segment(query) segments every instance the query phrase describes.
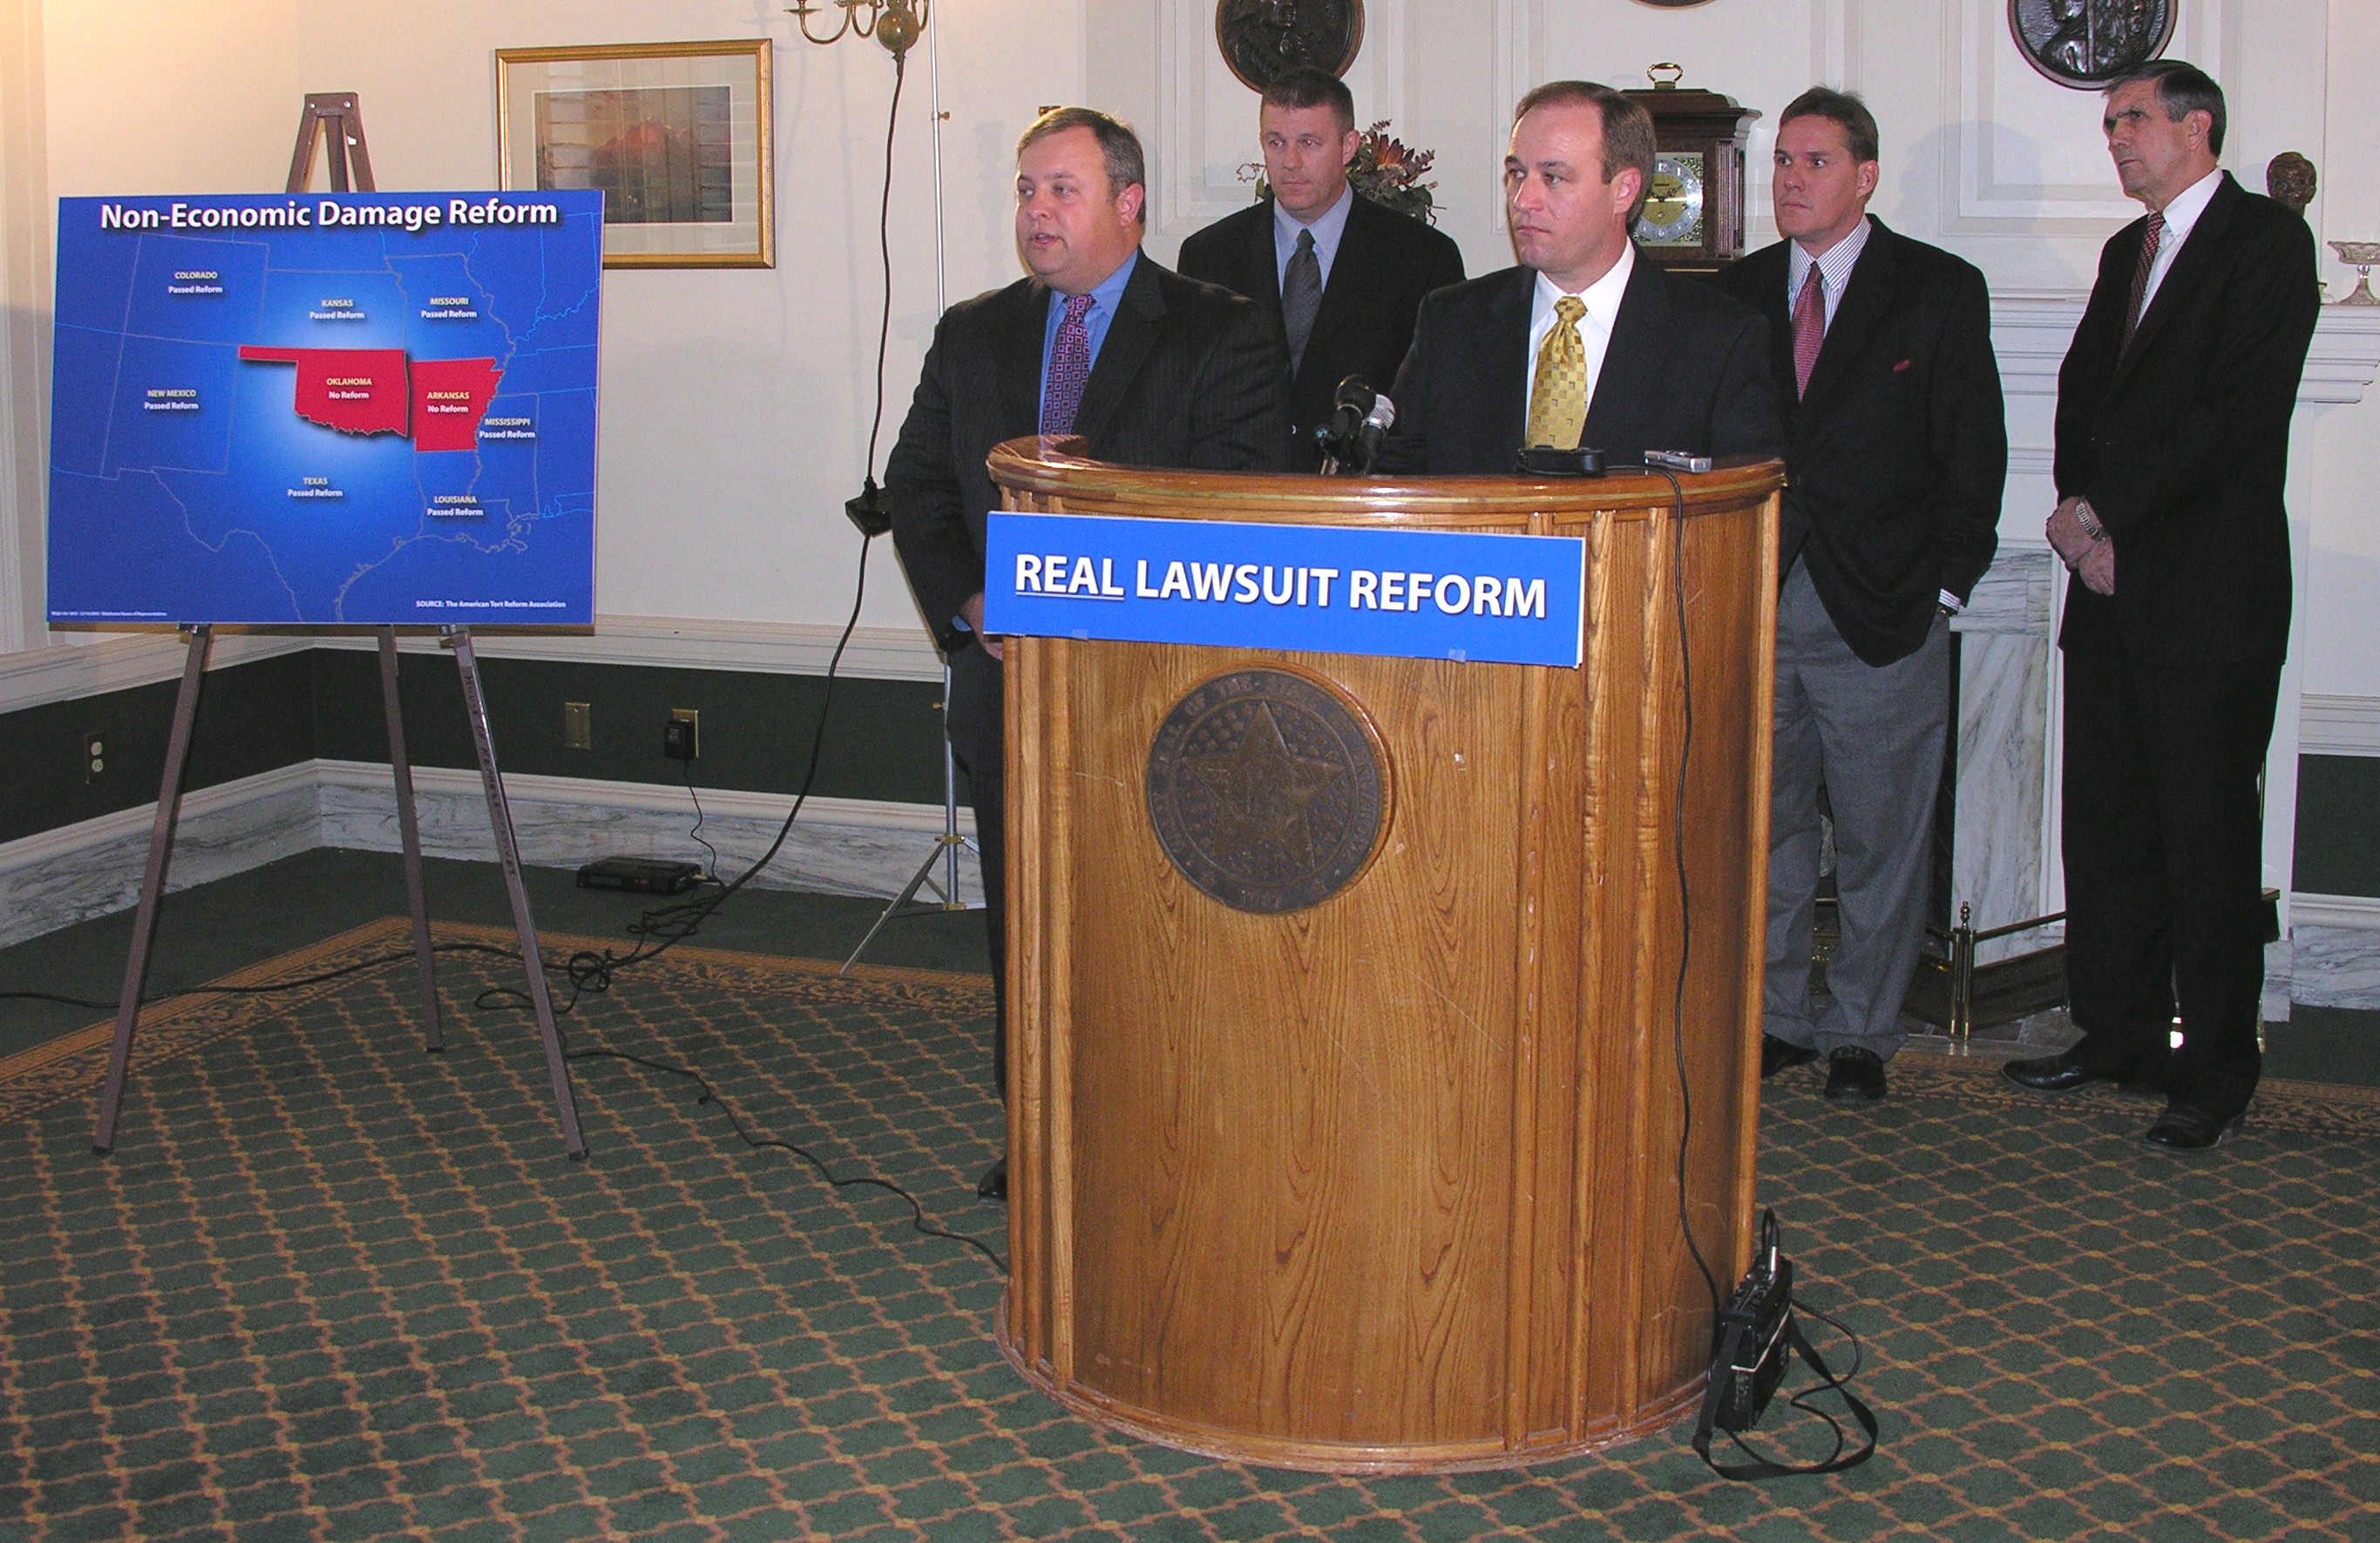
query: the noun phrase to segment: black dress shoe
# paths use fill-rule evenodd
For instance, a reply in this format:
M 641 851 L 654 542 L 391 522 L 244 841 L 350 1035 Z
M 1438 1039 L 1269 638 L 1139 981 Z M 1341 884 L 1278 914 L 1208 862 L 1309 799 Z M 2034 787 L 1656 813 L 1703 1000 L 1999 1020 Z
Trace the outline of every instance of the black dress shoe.
M 1886 1095 L 1886 1074 L 1883 1061 L 1874 1052 L 1859 1046 L 1839 1046 L 1828 1056 L 1828 1074 L 1823 1095 L 1828 1101 L 1840 1106 L 1859 1106 L 1882 1100 Z
M 1008 1189 L 1007 1160 L 1002 1157 L 984 1172 L 977 1185 L 977 1194 L 979 1200 L 1005 1204 Z
M 2186 1102 L 2169 1105 L 2162 1116 L 2141 1136 L 2142 1144 L 2152 1149 L 2173 1154 L 2195 1154 L 2212 1150 L 2239 1133 L 2243 1124 L 2244 1112 L 2225 1118 Z
M 1765 1080 L 1786 1069 L 1809 1063 L 1816 1060 L 1818 1053 L 1815 1047 L 1798 1045 L 1775 1036 L 1763 1033 L 1761 1046 L 1761 1076 Z
M 2093 1070 L 2076 1063 L 2069 1053 L 2061 1052 L 2046 1057 L 2014 1060 L 2003 1064 L 2002 1073 L 2009 1080 L 2024 1088 L 2040 1093 L 2064 1093 L 2094 1083 L 2119 1081 L 2115 1073 Z

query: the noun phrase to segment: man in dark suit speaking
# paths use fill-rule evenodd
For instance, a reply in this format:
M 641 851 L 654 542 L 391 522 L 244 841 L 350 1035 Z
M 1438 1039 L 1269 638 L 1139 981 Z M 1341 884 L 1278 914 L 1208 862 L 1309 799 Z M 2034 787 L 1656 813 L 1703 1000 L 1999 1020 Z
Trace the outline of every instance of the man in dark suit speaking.
M 2063 847 L 2070 1011 L 2084 1038 L 2061 1055 L 2009 1063 L 2005 1073 L 2022 1087 L 2052 1094 L 2100 1080 L 2163 1083 L 2168 1106 L 2141 1138 L 2153 1150 L 2207 1152 L 2236 1132 L 2260 1076 L 2259 1009 L 2263 967 L 2260 774 L 2268 746 L 2293 599 L 2284 494 L 2289 424 L 2319 307 L 2312 234 L 2297 213 L 2241 188 L 2218 165 L 2227 121 L 2221 89 L 2194 66 L 2153 61 L 2108 87 L 2102 126 L 2124 190 L 2150 212 L 2107 242 L 2093 293 L 2061 368 L 2056 425 L 2057 504 L 2046 535 L 2073 571 L 2060 638 L 2064 661 Z M 2178 1004 L 2182 1043 L 2168 1053 Z
M 1435 292 L 1424 303 L 1393 395 L 1399 415 L 1379 459 L 1384 473 L 1510 474 L 1524 445 L 1597 448 L 1621 461 L 1653 449 L 1700 455 L 1781 456 L 1785 446 L 1767 363 L 1767 331 L 1756 311 L 1705 285 L 1670 275 L 1636 254 L 1630 234 L 1653 169 L 1655 136 L 1649 114 L 1622 93 L 1589 81 L 1556 81 L 1535 89 L 1519 103 L 1505 164 L 1506 211 L 1519 266 Z
M 1358 147 L 1352 95 L 1343 82 L 1323 70 L 1303 67 L 1285 71 L 1266 86 L 1259 108 L 1260 142 L 1269 191 L 1268 198 L 1193 235 L 1181 246 L 1180 273 L 1232 289 L 1265 306 L 1281 322 L 1293 371 L 1290 396 L 1291 466 L 1302 471 L 1318 464 L 1315 430 L 1331 418 L 1340 381 L 1357 374 L 1376 390 L 1389 389 L 1410 345 L 1416 310 L 1427 293 L 1463 279 L 1461 251 L 1449 237 L 1360 196 L 1348 182 L 1347 168 Z
M 993 1048 L 994 1080 L 1005 1091 L 1003 755 L 1000 641 L 983 632 L 987 514 L 1000 504 L 985 461 L 999 442 L 1036 433 L 1081 435 L 1093 457 L 1132 465 L 1219 470 L 1283 470 L 1282 387 L 1287 373 L 1276 328 L 1257 305 L 1226 291 L 1181 278 L 1140 254 L 1146 194 L 1143 150 L 1125 124 L 1087 108 L 1046 112 L 1019 141 L 1015 186 L 1017 249 L 1031 276 L 950 309 L 938 324 L 907 418 L 887 465 L 884 491 L 898 554 L 920 609 L 951 665 L 950 739 L 973 789 L 999 1008 Z M 1005 1159 L 985 1174 L 978 1194 L 1005 1199 Z
M 1995 553 L 2008 456 L 2003 401 L 1991 340 L 1985 280 L 1971 263 L 1891 231 L 1865 212 L 1879 177 L 1876 119 L 1856 97 L 1818 87 L 1787 105 L 1779 124 L 1771 196 L 1781 241 L 1725 268 L 1714 282 L 1767 316 L 1773 379 L 1789 435 L 1777 629 L 1763 1075 L 1827 1056 L 1828 1101 L 1857 1106 L 1884 1097 L 1886 1064 L 1901 1046 L 1900 1012 L 1923 944 L 1936 798 L 1949 716 L 1949 615 L 1962 607 Z M 1834 820 L 1839 943 L 1828 962 L 1823 1010 L 1810 992 L 1813 928 L 1820 863 L 1822 784 Z

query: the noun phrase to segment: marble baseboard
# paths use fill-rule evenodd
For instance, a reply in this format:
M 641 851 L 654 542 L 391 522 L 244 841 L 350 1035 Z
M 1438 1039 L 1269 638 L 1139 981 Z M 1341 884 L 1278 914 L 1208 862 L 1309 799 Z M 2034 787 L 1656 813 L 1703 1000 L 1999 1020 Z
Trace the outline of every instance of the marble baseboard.
M 169 893 L 322 846 L 395 852 L 400 847 L 389 769 L 385 765 L 319 759 L 190 793 L 183 801 L 168 872 Z M 0 844 L 0 947 L 137 904 L 154 814 L 153 804 Z M 696 817 L 686 788 L 508 774 L 505 788 L 525 863 L 567 869 L 605 855 L 709 861 L 688 834 Z M 751 881 L 756 886 L 891 898 L 937 850 L 943 812 L 936 807 L 813 797 L 769 869 Z M 480 781 L 474 772 L 425 768 L 417 773 L 417 804 L 426 856 L 492 861 L 495 852 Z M 775 837 L 790 801 L 781 796 L 713 791 L 703 795 L 703 834 L 719 850 L 719 866 L 731 877 L 760 856 Z M 981 905 L 980 871 L 971 847 L 960 860 L 960 899 Z M 960 831 L 972 837 L 972 815 L 962 809 Z
M 2380 898 L 2301 894 L 2292 895 L 2290 994 L 2296 1002 L 2308 1005 L 2380 1010 Z
M 151 804 L 0 844 L 0 946 L 18 942 L 73 923 L 128 908 L 138 903 L 156 808 Z M 167 870 L 168 893 L 221 878 L 322 845 L 316 769 L 310 761 L 194 792 L 184 797 Z
M 523 860 L 533 866 L 570 868 L 610 855 L 709 863 L 708 856 L 690 835 L 697 818 L 693 798 L 685 787 L 507 774 L 506 796 Z M 751 881 L 755 886 L 890 898 L 900 891 L 935 849 L 943 821 L 939 807 L 812 797 L 771 866 Z M 364 850 L 397 851 L 399 839 L 388 767 L 368 763 L 323 761 L 322 769 L 322 844 Z M 427 768 L 416 773 L 417 808 L 425 856 L 492 861 L 495 852 L 481 782 L 475 772 Z M 791 800 L 780 796 L 698 790 L 703 809 L 702 836 L 717 849 L 722 877 L 733 878 L 766 851 L 782 824 Z M 980 873 L 971 849 L 961 860 L 961 899 L 980 905 Z M 960 831 L 972 836 L 972 816 L 962 809 Z

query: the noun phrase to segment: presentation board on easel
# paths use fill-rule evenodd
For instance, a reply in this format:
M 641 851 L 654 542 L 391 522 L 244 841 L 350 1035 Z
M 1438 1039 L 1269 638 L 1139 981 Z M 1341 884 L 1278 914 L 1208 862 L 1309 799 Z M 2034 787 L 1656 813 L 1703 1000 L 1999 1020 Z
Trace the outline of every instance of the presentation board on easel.
M 601 193 L 377 195 L 355 93 L 308 93 L 283 198 L 61 200 L 50 516 L 50 614 L 53 625 L 178 625 L 187 646 L 91 1147 L 113 1151 L 211 640 L 217 624 L 370 627 L 375 636 L 426 1051 L 444 1048 L 400 692 L 396 628 L 433 629 L 453 654 L 565 1152 L 588 1157 L 471 642 L 474 626 L 587 626 L 592 621 L 595 433 L 602 209 Z M 328 164 L 331 196 L 307 193 L 318 147 Z
M 590 626 L 593 604 L 597 372 L 602 221 L 600 192 L 71 198 L 60 200 L 48 566 L 51 624 Z

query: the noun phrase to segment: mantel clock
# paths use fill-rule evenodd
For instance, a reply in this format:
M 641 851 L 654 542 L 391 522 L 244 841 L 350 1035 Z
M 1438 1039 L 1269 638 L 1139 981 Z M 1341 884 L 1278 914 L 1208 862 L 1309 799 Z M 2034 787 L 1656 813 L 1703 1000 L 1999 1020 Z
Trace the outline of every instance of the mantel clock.
M 1743 253 L 1746 151 L 1751 123 L 1761 115 L 1718 92 L 1679 87 L 1682 67 L 1663 62 L 1646 71 L 1653 88 L 1625 92 L 1649 109 L 1656 130 L 1656 168 L 1634 234 L 1640 251 L 1672 271 L 1709 273 Z

